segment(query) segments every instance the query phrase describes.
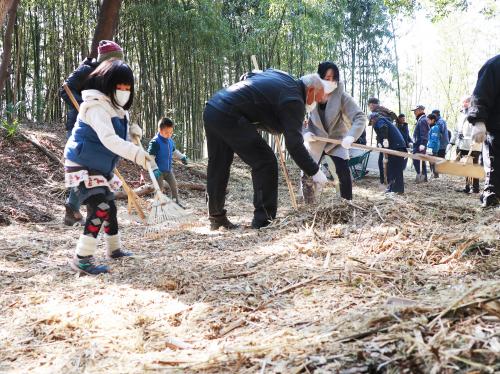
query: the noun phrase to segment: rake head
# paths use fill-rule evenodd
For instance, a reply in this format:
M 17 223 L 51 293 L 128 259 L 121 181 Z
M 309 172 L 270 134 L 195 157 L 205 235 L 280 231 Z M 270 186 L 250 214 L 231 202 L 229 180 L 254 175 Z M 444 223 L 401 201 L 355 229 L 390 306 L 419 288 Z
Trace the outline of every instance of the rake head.
M 182 208 L 170 199 L 161 193 L 157 193 L 153 201 L 151 211 L 148 217 L 145 232 L 145 236 L 156 236 L 168 229 L 180 224 L 188 221 L 191 216 L 191 213 Z

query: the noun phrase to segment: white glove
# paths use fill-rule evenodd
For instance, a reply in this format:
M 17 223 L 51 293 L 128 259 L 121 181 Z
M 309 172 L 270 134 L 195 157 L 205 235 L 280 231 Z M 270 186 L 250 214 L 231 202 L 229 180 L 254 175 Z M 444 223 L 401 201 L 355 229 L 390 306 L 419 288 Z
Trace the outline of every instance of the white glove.
M 384 148 L 388 148 L 389 147 L 389 143 L 388 139 L 384 139 L 383 142 L 383 146 Z
M 452 147 L 452 144 L 451 143 L 447 145 L 446 150 L 445 152 L 448 153 Z
M 314 138 L 314 134 L 310 132 L 305 132 L 307 133 L 303 134 L 304 143 L 306 143 L 316 141 Z
M 317 183 L 321 185 L 325 184 L 328 180 L 326 176 L 320 168 L 317 173 L 313 176 L 312 177 L 314 183 Z
M 142 149 L 139 149 L 135 157 L 135 163 L 147 170 L 147 162 L 151 162 L 155 160 L 154 159 L 153 156 L 149 154 L 149 153 Z
M 354 141 L 355 140 L 354 137 L 350 136 L 345 136 L 342 140 L 342 141 L 341 145 L 346 149 L 350 149 L 352 144 Z
M 476 122 L 472 128 L 472 138 L 473 142 L 479 143 L 483 143 L 486 139 L 486 130 L 487 132 L 484 122 Z
M 423 152 L 424 150 L 425 152 L 426 147 L 424 145 L 420 145 L 419 147 L 419 151 Z
M 138 143 L 142 137 L 142 129 L 136 124 L 131 124 L 129 128 L 129 132 L 130 136 L 131 139 L 134 144 L 138 144 Z
M 409 148 L 413 148 L 413 144 L 411 141 L 409 144 Z

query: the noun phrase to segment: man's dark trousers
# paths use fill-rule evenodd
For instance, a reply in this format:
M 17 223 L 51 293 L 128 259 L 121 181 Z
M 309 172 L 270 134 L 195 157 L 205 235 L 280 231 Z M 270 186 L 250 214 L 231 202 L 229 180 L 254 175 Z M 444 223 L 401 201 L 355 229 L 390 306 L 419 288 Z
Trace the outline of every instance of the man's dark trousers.
M 407 163 L 406 159 L 401 157 L 389 155 L 388 158 L 387 170 L 388 178 L 388 191 L 391 192 L 404 193 L 404 177 L 403 173 Z M 406 152 L 406 149 L 397 149 L 397 151 Z
M 216 216 L 225 215 L 226 211 L 224 210 L 226 191 L 234 152 L 247 164 L 251 167 L 252 178 L 254 191 L 254 223 L 262 224 L 276 217 L 278 192 L 278 168 L 275 154 L 269 146 L 259 134 L 255 125 L 249 123 L 243 118 L 237 115 L 226 114 L 207 104 L 203 116 L 207 142 L 208 154 L 207 183 L 208 207 L 210 216 Z
M 500 132 L 488 132 L 487 138 L 483 146 L 483 160 L 485 168 L 485 176 L 483 198 L 486 198 L 491 195 L 495 195 L 496 197 L 500 197 L 499 192 L 500 194 Z

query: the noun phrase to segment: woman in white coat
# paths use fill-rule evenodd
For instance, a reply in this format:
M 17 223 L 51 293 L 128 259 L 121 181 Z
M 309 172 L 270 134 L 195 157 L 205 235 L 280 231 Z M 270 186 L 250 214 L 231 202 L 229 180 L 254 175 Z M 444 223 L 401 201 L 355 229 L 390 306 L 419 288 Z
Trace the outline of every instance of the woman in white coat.
M 326 97 L 323 103 L 319 103 L 310 113 L 308 123 L 303 133 L 305 145 L 314 161 L 319 162 L 323 154 L 329 155 L 334 163 L 339 180 L 341 198 L 352 200 L 352 180 L 348 165 L 349 153 L 352 143 L 358 139 L 364 131 L 367 124 L 367 117 L 350 95 L 345 92 L 344 85 L 340 80 L 338 67 L 334 63 L 327 61 L 319 64 L 318 73 L 322 79 L 328 80 L 337 83 L 337 88 Z M 305 202 L 314 202 L 314 194 L 307 193 L 310 182 L 307 178 L 303 176 L 302 180 Z M 341 140 L 343 145 L 338 145 L 312 140 L 312 135 L 334 139 Z
M 472 141 L 472 124 L 467 119 L 471 101 L 471 96 L 463 98 L 461 114 L 458 119 L 453 135 L 450 141 L 451 145 L 457 144 L 457 158 L 460 159 L 463 157 L 468 156 L 470 152 L 474 164 L 478 164 L 482 148 L 482 143 L 476 143 Z M 465 188 L 456 190 L 459 192 L 470 193 L 479 193 L 479 179 L 466 178 Z

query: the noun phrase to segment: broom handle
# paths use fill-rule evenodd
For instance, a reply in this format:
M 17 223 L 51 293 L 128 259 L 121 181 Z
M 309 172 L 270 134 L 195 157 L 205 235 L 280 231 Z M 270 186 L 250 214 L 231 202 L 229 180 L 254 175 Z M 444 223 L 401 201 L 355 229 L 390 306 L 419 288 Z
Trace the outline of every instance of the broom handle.
M 298 207 L 294 191 L 293 190 L 293 186 L 290 179 L 288 171 L 283 154 L 281 146 L 280 135 L 274 135 L 275 142 L 279 155 L 280 163 L 287 185 L 289 192 L 290 200 L 291 198 L 292 207 L 297 211 Z M 258 62 L 255 55 L 251 55 L 251 59 L 255 69 L 259 70 Z
M 436 163 L 445 161 L 444 159 L 437 157 L 421 154 L 414 154 L 383 148 L 376 147 L 353 143 L 350 147 L 357 149 L 367 150 L 379 152 L 384 154 L 396 156 L 405 158 L 409 158 L 417 160 L 430 161 L 428 162 Z M 342 142 L 340 140 L 321 137 L 315 136 L 313 135 L 312 139 L 314 140 L 341 145 Z
M 73 105 L 78 112 L 79 112 L 80 108 L 79 105 L 70 89 L 65 82 L 63 85 L 63 89 L 64 89 Z
M 280 161 L 287 184 L 293 208 L 297 211 L 298 207 L 295 195 L 285 162 L 285 161 L 281 146 L 280 136 L 276 135 L 274 135 L 275 137 L 275 141 L 279 155 Z
M 152 168 L 151 163 L 150 161 L 146 161 L 146 166 L 151 180 L 156 193 L 161 193 L 161 190 L 158 182 Z M 135 137 L 136 142 L 137 140 L 138 146 L 142 149 L 140 150 L 144 150 L 143 146 L 138 137 Z

